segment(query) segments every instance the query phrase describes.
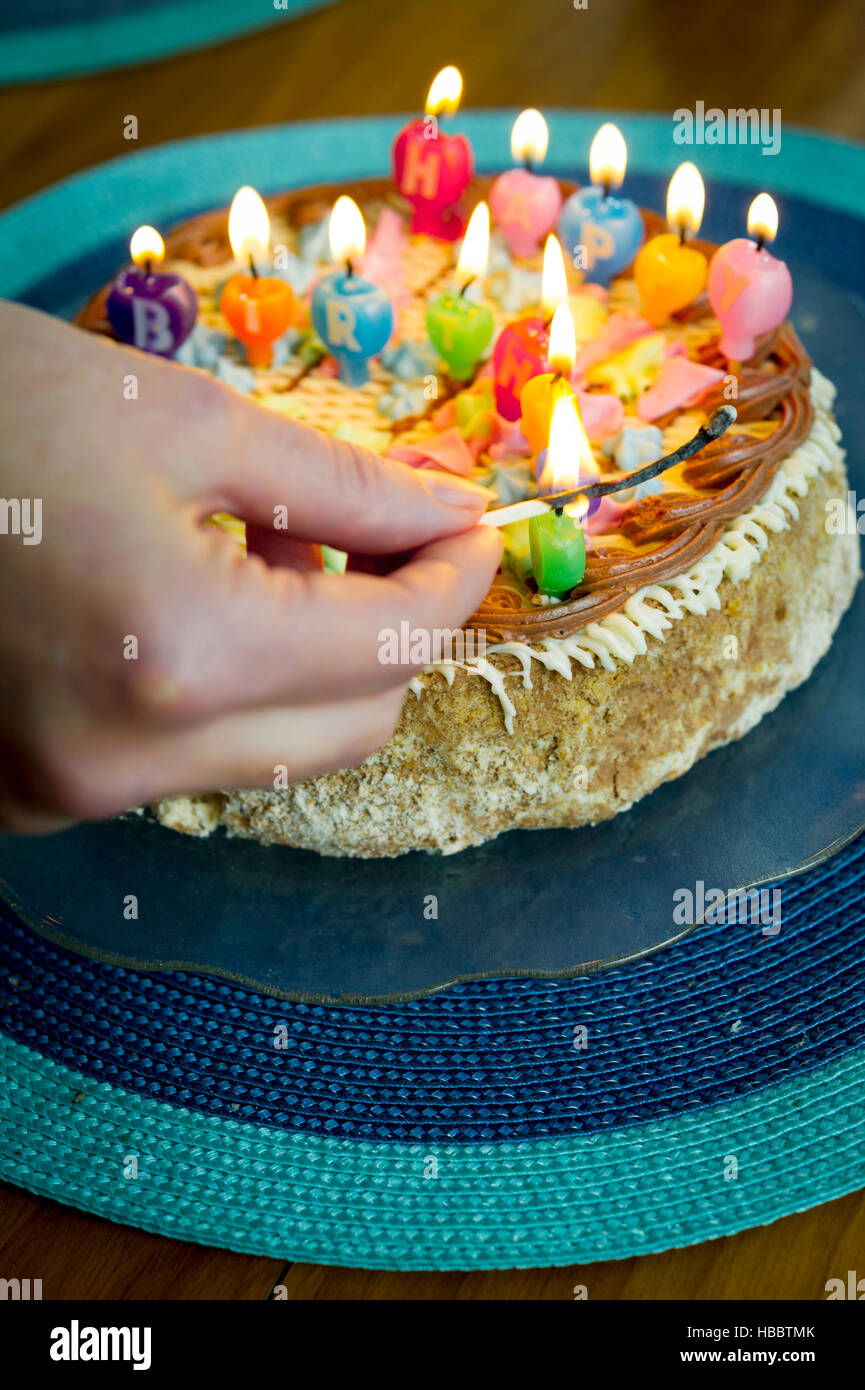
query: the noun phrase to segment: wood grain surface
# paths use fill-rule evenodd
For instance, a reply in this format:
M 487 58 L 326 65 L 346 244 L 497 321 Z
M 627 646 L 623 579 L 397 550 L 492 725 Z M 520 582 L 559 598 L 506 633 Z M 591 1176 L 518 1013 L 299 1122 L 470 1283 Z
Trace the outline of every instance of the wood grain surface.
M 722 7 L 695 0 L 591 0 L 580 10 L 569 0 L 537 0 L 524 6 L 489 0 L 347 0 L 329 9 L 178 60 L 84 78 L 0 90 L 3 167 L 0 202 L 8 204 L 86 166 L 129 152 L 122 125 L 129 113 L 139 118 L 139 148 L 193 135 L 287 120 L 416 109 L 436 68 L 455 61 L 465 73 L 467 106 L 568 106 L 668 113 L 702 99 L 707 106 L 780 108 L 783 122 L 865 138 L 865 9 L 859 0 L 763 0 L 728 0 Z M 461 1274 L 387 1273 L 298 1265 L 216 1251 L 127 1229 L 0 1186 L 0 1277 L 42 1278 L 45 1299 L 267 1299 L 276 1285 L 290 1299 L 571 1300 L 575 1285 L 586 1285 L 590 1299 L 823 1299 L 827 1279 L 865 1268 L 865 1193 L 853 1195 L 762 1228 L 680 1251 L 568 1269 Z

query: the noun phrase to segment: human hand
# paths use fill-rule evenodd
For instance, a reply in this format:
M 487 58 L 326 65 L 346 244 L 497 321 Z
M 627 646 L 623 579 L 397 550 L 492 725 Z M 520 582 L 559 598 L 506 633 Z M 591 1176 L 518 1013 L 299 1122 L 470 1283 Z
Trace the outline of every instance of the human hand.
M 412 470 L 277 416 L 197 371 L 124 349 L 21 306 L 0 303 L 0 390 L 3 454 L 0 494 L 8 501 L 41 500 L 42 540 L 27 545 L 24 535 L 0 534 L 0 824 L 11 830 L 49 830 L 75 819 L 100 818 L 169 794 L 235 787 L 272 787 L 277 765 L 295 782 L 361 761 L 391 736 L 413 668 L 379 661 L 380 629 L 457 629 L 486 594 L 501 556 L 499 531 L 474 525 L 486 505 L 484 491 L 458 478 Z M 408 562 L 386 576 L 301 572 L 245 558 L 231 537 L 203 521 L 223 510 L 268 528 L 282 505 L 288 508 L 288 536 L 366 555 L 412 553 Z M 124 380 L 136 376 L 138 399 L 124 399 Z

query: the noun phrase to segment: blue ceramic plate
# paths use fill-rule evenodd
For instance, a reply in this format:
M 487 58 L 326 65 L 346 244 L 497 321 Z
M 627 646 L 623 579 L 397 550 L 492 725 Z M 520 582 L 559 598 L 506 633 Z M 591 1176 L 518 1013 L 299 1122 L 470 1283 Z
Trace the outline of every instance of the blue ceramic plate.
M 368 1002 L 407 999 L 474 977 L 581 974 L 650 952 L 685 933 L 673 920 L 674 892 L 699 882 L 725 890 L 775 881 L 828 858 L 865 826 L 865 590 L 861 589 L 828 655 L 811 678 L 743 741 L 709 755 L 684 778 L 666 785 L 625 814 L 593 830 L 512 832 L 489 845 L 443 859 L 414 854 L 392 861 L 323 860 L 310 853 L 225 839 L 188 840 L 138 816 L 34 841 L 0 837 L 0 892 L 23 919 L 55 940 L 102 959 L 144 968 L 193 968 L 232 978 L 285 998 Z M 125 239 L 142 220 L 165 224 L 229 200 L 236 185 L 250 180 L 264 191 L 386 172 L 388 145 L 400 122 L 395 119 L 350 122 L 327 123 L 243 133 L 144 152 L 62 184 L 0 218 L 0 292 L 69 315 L 123 262 Z M 785 132 L 782 154 L 771 160 L 748 148 L 698 151 L 709 189 L 705 234 L 718 242 L 740 232 L 752 193 L 767 185 L 778 195 L 782 229 L 777 249 L 790 265 L 796 286 L 794 321 L 819 367 L 839 385 L 838 416 L 849 452 L 851 487 L 865 494 L 865 228 L 856 199 L 865 196 L 861 149 Z M 646 205 L 662 207 L 667 174 L 682 157 L 665 120 L 619 117 L 631 149 L 630 195 Z M 551 170 L 582 179 L 589 141 L 603 115 L 555 114 L 551 121 Z M 473 140 L 481 170 L 505 166 L 513 112 L 467 114 L 460 123 Z M 139 898 L 138 920 L 124 921 L 123 900 L 130 893 Z M 438 896 L 438 920 L 424 919 L 424 898 Z M 801 196 L 803 190 L 816 191 L 824 207 Z

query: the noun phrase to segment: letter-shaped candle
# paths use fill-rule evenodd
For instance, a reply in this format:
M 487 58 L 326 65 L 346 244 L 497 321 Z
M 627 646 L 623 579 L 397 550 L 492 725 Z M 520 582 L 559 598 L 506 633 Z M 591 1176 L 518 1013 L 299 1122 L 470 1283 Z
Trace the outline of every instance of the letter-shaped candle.
M 595 135 L 590 152 L 591 186 L 577 191 L 566 201 L 559 220 L 559 234 L 566 253 L 573 262 L 584 270 L 587 281 L 604 285 L 614 276 L 630 265 L 644 241 L 645 231 L 641 211 L 631 200 L 611 195 L 611 190 L 622 185 L 626 169 L 627 147 L 620 131 L 611 123 L 604 123 Z
M 398 135 L 393 145 L 392 156 L 395 182 L 398 190 L 413 207 L 412 232 L 455 242 L 463 233 L 465 223 L 457 204 L 471 181 L 474 166 L 472 146 L 463 134 L 451 135 L 441 130 L 441 118 L 456 111 L 462 92 L 462 77 L 457 68 L 450 65 L 439 72 L 431 85 L 426 104 L 426 116 L 410 122 Z
M 720 349 L 731 362 L 747 361 L 755 352 L 756 338 L 778 326 L 789 313 L 793 295 L 792 279 L 787 265 L 764 249 L 764 242 L 774 240 L 778 225 L 777 206 L 768 194 L 759 194 L 750 205 L 747 224 L 749 235 L 757 239 L 736 238 L 720 247 L 710 262 L 707 289 L 712 308 L 721 325 Z
M 121 272 L 114 282 L 106 301 L 106 314 L 118 340 L 156 355 L 171 357 L 190 334 L 196 322 L 198 307 L 197 296 L 189 284 L 179 275 L 154 272 L 153 267 L 164 259 L 164 243 L 158 232 L 151 226 L 142 226 L 134 234 L 129 245 L 133 266 Z
M 517 421 L 521 415 L 520 395 L 528 380 L 546 370 L 549 343 L 549 326 L 558 304 L 567 298 L 568 289 L 561 247 L 556 237 L 550 234 L 545 244 L 542 281 L 540 315 L 519 319 L 505 326 L 496 341 L 493 356 L 494 383 L 497 410 L 508 421 Z
M 268 214 L 261 198 L 253 188 L 244 185 L 234 196 L 229 215 L 229 238 L 236 261 L 249 267 L 248 272 L 237 272 L 225 283 L 220 300 L 221 310 L 237 338 L 245 345 L 248 362 L 252 367 L 269 367 L 273 359 L 273 343 L 290 327 L 295 311 L 295 298 L 291 287 L 280 278 L 260 275 L 259 266 L 268 258 L 270 234 Z
M 338 362 L 340 380 L 351 386 L 363 386 L 369 379 L 368 359 L 382 351 L 392 334 L 394 325 L 393 308 L 385 290 L 355 273 L 354 263 L 362 257 L 365 247 L 365 228 L 360 210 L 351 198 L 343 195 L 338 198 L 332 211 L 329 228 L 330 246 L 334 261 L 345 264 L 345 269 L 336 271 L 322 279 L 315 288 L 311 301 L 311 319 L 317 333 Z
M 586 561 L 585 541 L 579 518 L 586 512 L 587 499 L 579 499 L 562 510 L 551 510 L 543 515 L 529 519 L 529 535 L 532 569 L 539 592 L 550 597 L 559 598 L 568 593 L 583 577 Z M 554 492 L 568 489 L 579 471 L 579 458 L 583 444 L 579 436 L 583 433 L 576 398 L 562 394 L 556 399 L 551 417 L 547 461 L 548 484 L 544 491 Z
M 663 325 L 669 316 L 693 302 L 706 286 L 707 266 L 705 256 L 698 250 L 686 245 L 687 232 L 696 234 L 701 224 L 705 201 L 705 189 L 699 172 L 691 162 L 685 162 L 677 169 L 669 184 L 667 199 L 667 221 L 671 231 L 652 238 L 641 250 L 634 265 L 634 276 L 641 299 L 645 317 L 656 327 Z
M 435 348 L 447 364 L 451 376 L 456 382 L 470 379 L 494 332 L 494 321 L 490 308 L 467 295 L 468 288 L 486 273 L 489 245 L 489 209 L 484 201 L 475 208 L 469 223 L 457 267 L 458 278 L 461 283 L 459 291 L 447 290 L 429 305 L 426 318 L 427 331 Z
M 539 244 L 554 228 L 562 203 L 561 191 L 555 178 L 538 174 L 534 168 L 543 162 L 547 151 L 549 138 L 547 124 L 540 112 L 534 109 L 527 109 L 516 118 L 511 135 L 511 147 L 513 158 L 524 166 L 505 172 L 496 179 L 490 193 L 490 207 L 492 215 L 501 228 L 513 256 L 528 257 L 535 252 Z

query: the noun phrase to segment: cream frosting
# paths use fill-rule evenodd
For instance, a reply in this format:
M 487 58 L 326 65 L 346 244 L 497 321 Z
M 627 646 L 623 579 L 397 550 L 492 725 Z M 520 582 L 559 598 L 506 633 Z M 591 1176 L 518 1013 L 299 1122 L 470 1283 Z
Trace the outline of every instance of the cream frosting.
M 720 540 L 693 568 L 674 578 L 641 588 L 617 611 L 565 638 L 547 638 L 535 646 L 516 641 L 488 646 L 484 658 L 436 663 L 410 682 L 410 688 L 419 699 L 431 674 L 440 675 L 451 685 L 459 668 L 486 680 L 501 705 L 507 732 L 513 734 L 516 707 L 506 688 L 506 681 L 516 676 L 526 689 L 532 689 L 533 661 L 569 680 L 573 678 L 574 662 L 590 670 L 597 664 L 612 672 L 618 659 L 629 664 L 647 651 L 647 636 L 662 640 L 673 623 L 689 613 L 702 615 L 721 606 L 718 591 L 724 577 L 737 584 L 747 579 L 769 545 L 769 535 L 784 532 L 799 515 L 796 499 L 806 496 L 812 479 L 842 461 L 845 452 L 839 447 L 840 432 L 831 414 L 836 387 L 817 370 L 812 368 L 810 392 L 815 411 L 814 423 L 806 440 L 780 465 L 775 477 L 760 501 L 729 522 Z M 516 657 L 517 667 L 502 671 L 491 658 Z

